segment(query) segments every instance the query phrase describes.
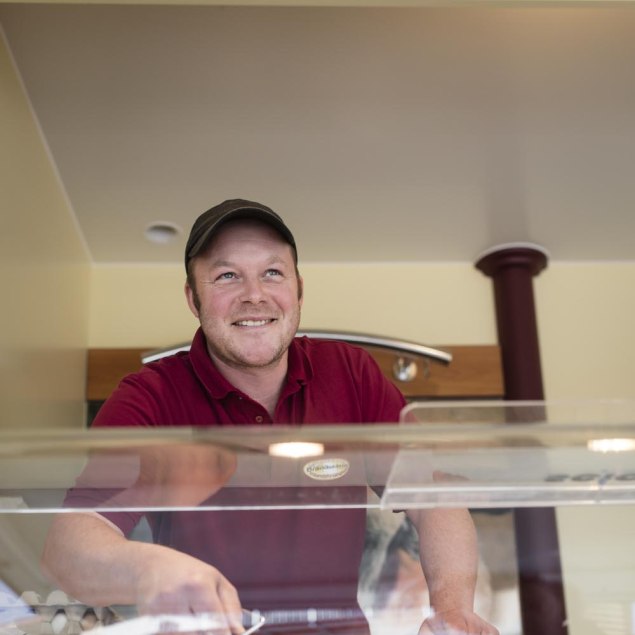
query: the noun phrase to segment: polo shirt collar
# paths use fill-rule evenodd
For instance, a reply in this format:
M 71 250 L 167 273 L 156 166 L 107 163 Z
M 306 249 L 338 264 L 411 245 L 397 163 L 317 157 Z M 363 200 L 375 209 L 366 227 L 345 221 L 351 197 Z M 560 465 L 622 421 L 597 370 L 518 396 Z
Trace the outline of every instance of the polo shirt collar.
M 211 359 L 208 352 L 205 337 L 200 326 L 193 339 L 190 349 L 189 355 L 192 366 L 197 376 L 214 399 L 222 399 L 231 393 L 241 394 L 239 390 L 232 385 L 219 371 Z M 297 392 L 305 384 L 313 378 L 313 369 L 309 358 L 301 345 L 295 337 L 289 348 L 287 378 L 281 392 L 281 397 Z

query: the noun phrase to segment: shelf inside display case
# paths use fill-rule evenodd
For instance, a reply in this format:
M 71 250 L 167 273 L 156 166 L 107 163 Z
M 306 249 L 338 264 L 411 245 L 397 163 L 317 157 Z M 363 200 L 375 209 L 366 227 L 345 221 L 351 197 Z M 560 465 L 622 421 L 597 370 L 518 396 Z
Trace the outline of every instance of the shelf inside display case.
M 401 424 L 137 429 L 111 429 L 2 432 L 0 448 L 0 507 L 4 513 L 59 512 L 75 509 L 92 509 L 104 511 L 180 509 L 369 508 L 405 509 L 409 507 L 463 506 L 477 508 L 632 503 L 635 498 L 635 419 L 631 417 L 630 404 L 556 404 L 536 403 L 466 402 L 454 404 L 410 404 L 404 411 Z M 368 486 L 379 496 L 367 496 Z

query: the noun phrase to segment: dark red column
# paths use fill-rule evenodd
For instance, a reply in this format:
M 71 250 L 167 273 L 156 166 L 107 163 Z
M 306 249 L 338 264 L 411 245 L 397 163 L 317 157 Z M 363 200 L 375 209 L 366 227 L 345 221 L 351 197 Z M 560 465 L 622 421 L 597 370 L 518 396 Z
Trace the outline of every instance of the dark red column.
M 521 243 L 511 243 L 488 250 L 477 259 L 476 268 L 493 279 L 498 337 L 502 359 L 506 400 L 543 400 L 544 396 L 532 278 L 547 267 L 548 257 L 544 249 L 536 245 Z M 523 635 L 567 635 L 566 615 L 555 513 L 554 508 L 522 508 L 514 510 L 514 518 L 519 574 L 519 586 L 523 631 Z

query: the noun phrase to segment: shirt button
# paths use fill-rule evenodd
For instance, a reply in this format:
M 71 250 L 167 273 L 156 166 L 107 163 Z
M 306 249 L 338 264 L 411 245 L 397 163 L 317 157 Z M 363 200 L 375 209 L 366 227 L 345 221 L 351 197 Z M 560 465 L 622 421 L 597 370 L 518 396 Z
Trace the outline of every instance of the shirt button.
M 264 418 L 260 415 L 259 415 L 255 417 L 255 422 L 258 423 L 262 423 Z

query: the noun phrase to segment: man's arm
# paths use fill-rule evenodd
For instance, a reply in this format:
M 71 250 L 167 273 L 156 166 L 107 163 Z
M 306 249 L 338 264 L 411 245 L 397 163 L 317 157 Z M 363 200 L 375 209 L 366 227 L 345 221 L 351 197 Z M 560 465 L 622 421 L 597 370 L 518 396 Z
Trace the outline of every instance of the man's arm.
M 228 624 L 222 635 L 243 633 L 240 616 L 240 603 L 236 590 L 218 570 L 196 559 L 167 547 L 128 540 L 101 518 L 88 514 L 66 513 L 55 518 L 47 537 L 42 558 L 42 568 L 58 585 L 72 596 L 89 605 L 100 606 L 115 604 L 134 604 L 141 614 L 216 612 L 226 616 Z
M 418 635 L 454 633 L 469 635 L 498 635 L 498 630 L 474 613 L 474 598 L 478 561 L 476 534 L 470 514 L 466 509 L 446 509 L 439 508 L 407 511 L 408 516 L 418 530 L 421 563 L 428 586 L 433 615 L 424 621 Z

